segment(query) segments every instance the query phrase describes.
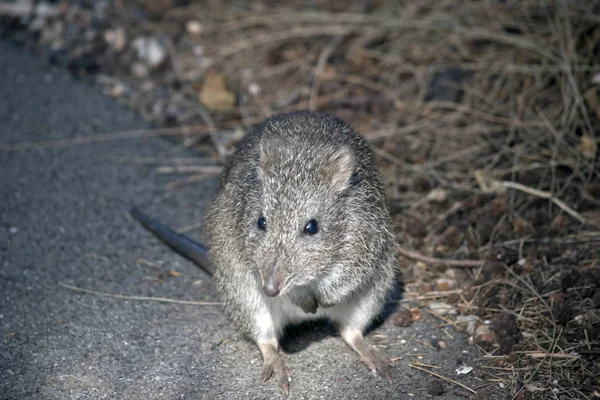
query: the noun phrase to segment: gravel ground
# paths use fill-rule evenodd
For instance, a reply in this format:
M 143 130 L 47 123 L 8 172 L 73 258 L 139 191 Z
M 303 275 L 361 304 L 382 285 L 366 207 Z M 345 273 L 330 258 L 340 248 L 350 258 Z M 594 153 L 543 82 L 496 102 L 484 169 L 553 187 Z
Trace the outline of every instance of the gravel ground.
M 254 346 L 239 337 L 216 306 L 196 306 L 109 298 L 72 291 L 58 285 L 63 283 L 111 293 L 205 301 L 217 301 L 212 282 L 196 266 L 173 253 L 132 221 L 126 212 L 133 203 L 177 228 L 199 220 L 206 201 L 214 194 L 216 180 L 165 191 L 166 178 L 151 167 L 122 160 L 133 157 L 154 157 L 174 147 L 171 142 L 157 138 L 138 140 L 123 140 L 67 147 L 0 152 L 0 169 L 4 175 L 0 190 L 0 399 L 172 399 L 176 398 L 255 399 L 284 397 L 273 382 L 260 382 L 260 356 Z M 409 367 L 415 361 L 442 367 L 434 371 L 474 388 L 479 384 L 474 372 L 456 377 L 457 365 L 474 366 L 475 349 L 466 345 L 466 336 L 449 328 L 444 334 L 437 321 L 424 313 L 424 319 L 407 328 L 395 327 L 390 318 L 370 333 L 368 339 L 382 345 L 395 360 L 395 387 L 370 374 L 350 349 L 325 325 L 305 326 L 291 330 L 284 344 L 287 363 L 293 375 L 290 399 L 430 398 L 435 391 L 440 399 L 469 398 L 469 391 Z M 0 42 L 0 120 L 0 143 L 8 143 L 67 138 L 148 127 L 138 117 L 65 72 L 41 62 L 9 43 Z M 429 344 L 437 337 L 444 340 L 448 348 L 438 350 Z

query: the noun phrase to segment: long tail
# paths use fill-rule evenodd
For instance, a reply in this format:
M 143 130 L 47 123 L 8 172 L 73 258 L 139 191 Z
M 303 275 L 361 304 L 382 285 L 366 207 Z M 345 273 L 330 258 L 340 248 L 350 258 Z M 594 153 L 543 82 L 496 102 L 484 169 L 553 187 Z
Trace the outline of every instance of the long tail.
M 195 263 L 209 275 L 213 276 L 213 266 L 209 259 L 207 247 L 200 243 L 196 242 L 185 236 L 176 232 L 165 225 L 151 218 L 135 207 L 130 210 L 130 215 L 147 229 L 177 252 Z

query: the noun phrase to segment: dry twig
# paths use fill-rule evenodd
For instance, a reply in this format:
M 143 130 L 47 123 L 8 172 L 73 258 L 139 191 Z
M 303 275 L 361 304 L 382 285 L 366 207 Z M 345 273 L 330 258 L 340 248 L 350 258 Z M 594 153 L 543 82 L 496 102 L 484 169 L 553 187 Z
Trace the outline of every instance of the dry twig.
M 434 376 L 447 382 L 458 386 L 467 390 L 472 393 L 476 394 L 477 392 L 476 391 L 461 383 L 455 380 L 453 380 L 437 373 L 418 366 L 414 364 L 410 364 L 410 367 L 416 369 Z
M 583 216 L 560 200 L 553 196 L 552 193 L 530 188 L 524 185 L 514 182 L 505 181 L 501 183 L 507 188 L 510 188 L 518 190 L 538 197 L 550 200 L 559 207 L 573 217 L 583 224 L 586 222 Z
M 78 287 L 61 283 L 58 284 L 63 287 L 73 291 L 86 293 L 98 296 L 114 298 L 127 300 L 142 301 L 153 301 L 171 303 L 188 305 L 205 306 L 217 306 L 221 304 L 220 302 L 212 302 L 190 301 L 181 300 L 166 298 L 158 297 L 136 296 L 131 296 L 118 294 L 106 293 Z

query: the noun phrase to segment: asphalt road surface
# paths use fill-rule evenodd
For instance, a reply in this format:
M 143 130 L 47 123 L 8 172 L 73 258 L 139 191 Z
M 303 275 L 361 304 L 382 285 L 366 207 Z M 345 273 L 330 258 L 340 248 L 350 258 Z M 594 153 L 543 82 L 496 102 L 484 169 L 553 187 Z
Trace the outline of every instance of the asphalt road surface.
M 38 148 L 16 151 L 0 151 L 0 399 L 269 399 L 285 397 L 275 383 L 260 381 L 261 361 L 258 351 L 235 332 L 217 306 L 189 305 L 105 297 L 71 290 L 60 284 L 131 296 L 148 296 L 197 301 L 218 301 L 211 281 L 198 267 L 175 254 L 135 223 L 126 213 L 134 203 L 152 215 L 177 228 L 200 221 L 204 206 L 214 193 L 217 181 L 212 180 L 166 191 L 165 184 L 174 178 L 156 173 L 155 167 L 137 162 L 143 157 L 157 158 L 174 149 L 173 143 L 159 137 L 105 142 L 55 148 Z M 408 366 L 414 360 L 443 367 L 438 372 L 475 388 L 479 383 L 471 375 L 456 377 L 455 369 L 461 362 L 472 366 L 474 349 L 465 345 L 465 336 L 450 330 L 451 337 L 435 327 L 439 322 L 429 318 L 406 329 L 394 326 L 390 318 L 368 335 L 369 340 L 382 346 L 395 361 L 394 386 L 370 373 L 327 325 L 304 326 L 291 330 L 285 341 L 285 359 L 293 376 L 289 399 L 430 399 L 430 384 L 442 381 Z M 11 44 L 0 42 L 0 144 L 74 138 L 101 133 L 148 128 L 138 117 L 92 87 L 51 66 Z M 467 390 L 444 382 L 442 399 L 466 398 Z M 449 347 L 439 351 L 427 344 L 435 337 L 443 338 Z M 190 149 L 176 156 L 196 156 Z M 200 239 L 200 231 L 189 234 Z

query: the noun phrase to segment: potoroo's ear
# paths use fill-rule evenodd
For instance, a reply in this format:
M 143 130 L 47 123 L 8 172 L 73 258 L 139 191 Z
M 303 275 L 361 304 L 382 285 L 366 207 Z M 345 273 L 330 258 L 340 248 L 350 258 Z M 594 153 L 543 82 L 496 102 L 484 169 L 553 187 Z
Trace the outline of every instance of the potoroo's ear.
M 344 145 L 337 150 L 323 167 L 321 172 L 324 183 L 331 187 L 336 191 L 343 191 L 348 187 L 355 168 L 355 159 L 352 151 L 349 146 Z

